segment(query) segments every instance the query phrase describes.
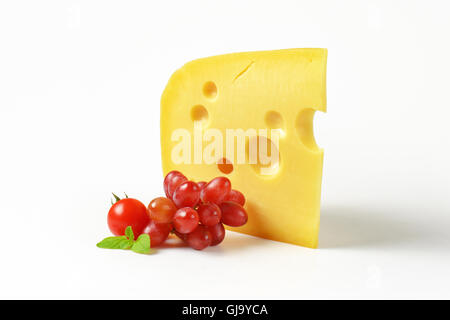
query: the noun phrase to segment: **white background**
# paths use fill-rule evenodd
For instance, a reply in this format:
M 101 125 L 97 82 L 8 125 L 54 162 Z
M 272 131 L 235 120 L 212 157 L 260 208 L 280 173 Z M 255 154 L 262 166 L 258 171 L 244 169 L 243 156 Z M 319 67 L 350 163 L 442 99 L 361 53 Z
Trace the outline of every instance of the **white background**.
M 0 215 L 1 236 L 0 263 L 0 298 L 136 298 L 140 299 L 219 298 L 450 298 L 450 170 L 449 87 L 450 59 L 448 7 L 444 1 L 134 1 L 2 1 L 0 5 Z M 200 252 L 187 248 L 164 248 L 149 256 L 123 251 L 101 250 L 94 245 L 109 233 L 106 223 L 110 192 L 125 192 L 146 202 L 163 193 L 159 138 L 159 99 L 172 72 L 189 60 L 210 55 L 243 51 L 289 48 L 294 47 L 325 47 L 329 49 L 328 70 L 328 113 L 315 116 L 315 132 L 318 143 L 325 151 L 320 249 L 316 250 L 230 233 L 221 246 Z

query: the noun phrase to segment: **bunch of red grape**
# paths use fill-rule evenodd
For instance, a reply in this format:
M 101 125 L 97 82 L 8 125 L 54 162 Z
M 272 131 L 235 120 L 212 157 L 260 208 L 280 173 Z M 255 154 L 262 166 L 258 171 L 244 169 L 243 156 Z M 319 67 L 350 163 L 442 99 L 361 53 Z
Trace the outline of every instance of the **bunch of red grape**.
M 177 171 L 170 171 L 164 179 L 164 190 L 167 197 L 159 197 L 152 200 L 147 208 L 140 201 L 130 198 L 121 199 L 114 195 L 117 201 L 111 207 L 108 214 L 108 225 L 112 233 L 117 236 L 124 236 L 127 225 L 131 227 L 135 235 L 148 234 L 151 240 L 151 247 L 159 246 L 164 243 L 168 236 L 172 232 L 194 249 L 201 250 L 209 246 L 219 245 L 225 237 L 225 230 L 223 224 L 234 227 L 243 226 L 249 218 L 244 208 L 245 198 L 241 192 L 231 189 L 231 181 L 225 177 L 216 177 L 208 183 L 202 181 L 197 183 L 189 180 L 181 173 Z
M 157 224 L 166 224 L 169 228 L 173 227 L 173 232 L 181 239 L 194 249 L 201 250 L 209 246 L 215 246 L 222 242 L 225 236 L 224 224 L 235 227 L 244 225 L 248 219 L 247 213 L 243 207 L 246 199 L 241 192 L 231 189 L 231 181 L 225 177 L 216 177 L 208 183 L 202 181 L 197 183 L 189 180 L 181 173 L 177 171 L 170 171 L 164 179 L 164 190 L 167 197 L 159 197 L 150 202 L 148 207 L 150 219 Z

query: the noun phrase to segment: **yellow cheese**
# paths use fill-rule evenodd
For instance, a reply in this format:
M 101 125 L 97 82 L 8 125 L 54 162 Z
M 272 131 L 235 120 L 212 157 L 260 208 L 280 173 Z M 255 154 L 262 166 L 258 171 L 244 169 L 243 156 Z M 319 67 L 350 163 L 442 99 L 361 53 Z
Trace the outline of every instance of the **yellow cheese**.
M 173 74 L 162 96 L 161 105 L 161 141 L 163 173 L 178 169 L 190 179 L 197 181 L 207 181 L 217 176 L 226 176 L 231 180 L 233 188 L 241 191 L 247 198 L 245 206 L 249 216 L 248 223 L 242 227 L 228 229 L 264 238 L 315 248 L 318 243 L 323 152 L 316 144 L 313 134 L 313 117 L 316 110 L 326 112 L 326 49 L 289 49 L 281 50 L 228 54 L 196 60 L 188 63 Z M 246 137 L 245 164 L 237 159 L 238 147 L 234 146 L 235 157 L 227 160 L 232 164 L 221 164 L 219 158 L 213 163 L 196 163 L 194 148 L 206 148 L 208 144 L 204 136 L 195 133 L 203 133 L 210 129 L 218 129 L 225 138 L 227 129 L 257 129 L 256 134 Z M 279 155 L 279 161 L 275 164 L 258 157 L 256 163 L 249 163 L 249 142 L 256 140 L 262 145 L 265 139 L 268 143 L 269 155 Z M 190 158 L 191 162 L 179 163 L 180 159 L 174 159 L 174 149 L 181 141 L 175 133 L 179 128 L 192 134 L 192 139 L 187 141 L 193 150 L 186 158 Z M 279 133 L 278 144 L 272 135 L 271 132 Z M 201 124 L 194 133 L 194 121 Z M 268 129 L 267 134 L 259 129 Z

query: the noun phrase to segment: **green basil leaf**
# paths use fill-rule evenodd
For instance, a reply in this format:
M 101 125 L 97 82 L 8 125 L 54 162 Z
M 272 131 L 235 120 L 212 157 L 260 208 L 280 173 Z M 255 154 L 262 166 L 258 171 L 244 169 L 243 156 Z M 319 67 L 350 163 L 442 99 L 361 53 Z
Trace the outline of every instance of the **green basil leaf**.
M 125 235 L 129 240 L 134 241 L 134 234 L 132 230 L 132 228 L 133 227 L 129 226 L 125 229 Z
M 128 240 L 123 240 L 121 241 L 119 247 L 120 245 L 120 249 L 124 249 L 125 250 L 129 249 L 133 246 L 134 242 L 133 240 L 127 239 Z
M 120 236 L 116 237 L 108 237 L 97 243 L 97 247 L 101 248 L 112 249 L 123 249 L 124 245 L 125 242 L 129 244 L 129 241 L 126 236 Z M 131 247 L 131 245 L 128 246 Z
M 137 253 L 147 254 L 150 253 L 150 242 L 151 244 L 150 238 L 148 234 L 141 234 L 137 239 L 131 248 L 131 250 Z

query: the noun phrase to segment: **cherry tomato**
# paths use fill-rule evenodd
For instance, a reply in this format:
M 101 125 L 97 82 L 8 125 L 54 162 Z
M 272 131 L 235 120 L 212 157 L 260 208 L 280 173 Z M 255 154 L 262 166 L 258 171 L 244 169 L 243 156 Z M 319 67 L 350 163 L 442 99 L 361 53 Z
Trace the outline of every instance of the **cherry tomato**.
M 178 208 L 190 207 L 194 207 L 199 201 L 200 195 L 200 189 L 196 183 L 192 181 L 185 181 L 178 186 L 175 190 L 172 197 L 175 204 Z
M 139 236 L 142 232 L 142 231 L 149 222 L 149 218 L 147 213 L 147 209 L 144 204 L 139 201 L 135 199 L 129 198 L 124 199 L 120 200 L 113 204 L 108 213 L 107 220 L 110 231 L 116 236 L 120 236 L 125 234 L 125 230 L 127 226 L 131 226 L 135 237 Z
M 171 223 L 174 215 L 177 210 L 177 208 L 173 202 L 173 201 L 167 198 L 163 197 L 159 197 L 152 200 L 148 206 L 148 212 L 150 219 L 157 223 Z
M 225 234 L 225 229 L 222 223 L 219 223 L 213 226 L 209 226 L 208 229 L 210 231 L 211 235 L 211 246 L 215 246 L 219 244 L 224 240 Z
M 197 209 L 197 210 L 200 220 L 201 223 L 206 226 L 213 226 L 219 223 L 221 219 L 221 212 L 220 207 L 213 203 L 207 203 L 205 204 L 200 204 Z
M 173 219 L 173 225 L 176 231 L 185 234 L 189 233 L 193 231 L 197 228 L 199 221 L 199 217 L 197 211 L 189 207 L 185 207 L 178 210 L 176 212 Z
M 168 238 L 169 234 L 172 229 L 172 224 L 156 223 L 152 220 L 148 224 L 144 229 L 142 233 L 144 233 L 149 234 L 151 243 L 151 247 L 155 247 L 160 245 L 161 244 Z
M 202 202 L 207 203 L 205 202 L 210 202 L 220 204 L 230 191 L 231 189 L 231 183 L 229 179 L 225 177 L 216 177 L 209 182 L 201 191 L 200 197 Z
M 182 183 L 186 181 L 187 181 L 187 179 L 183 174 L 178 171 L 170 171 L 166 176 L 164 180 L 164 190 L 167 197 L 171 199 L 176 188 Z
M 231 201 L 237 203 L 242 206 L 244 206 L 245 202 L 245 198 L 243 194 L 239 191 L 234 189 L 230 191 L 224 199 L 224 201 Z
M 222 222 L 227 225 L 234 227 L 238 227 L 243 225 L 248 221 L 248 216 L 244 208 L 238 204 L 234 202 L 227 201 L 220 204 L 219 206 L 221 210 L 222 214 Z
M 212 238 L 211 233 L 206 226 L 199 225 L 195 230 L 187 235 L 186 241 L 189 246 L 197 250 L 202 250 L 207 247 L 211 244 Z

